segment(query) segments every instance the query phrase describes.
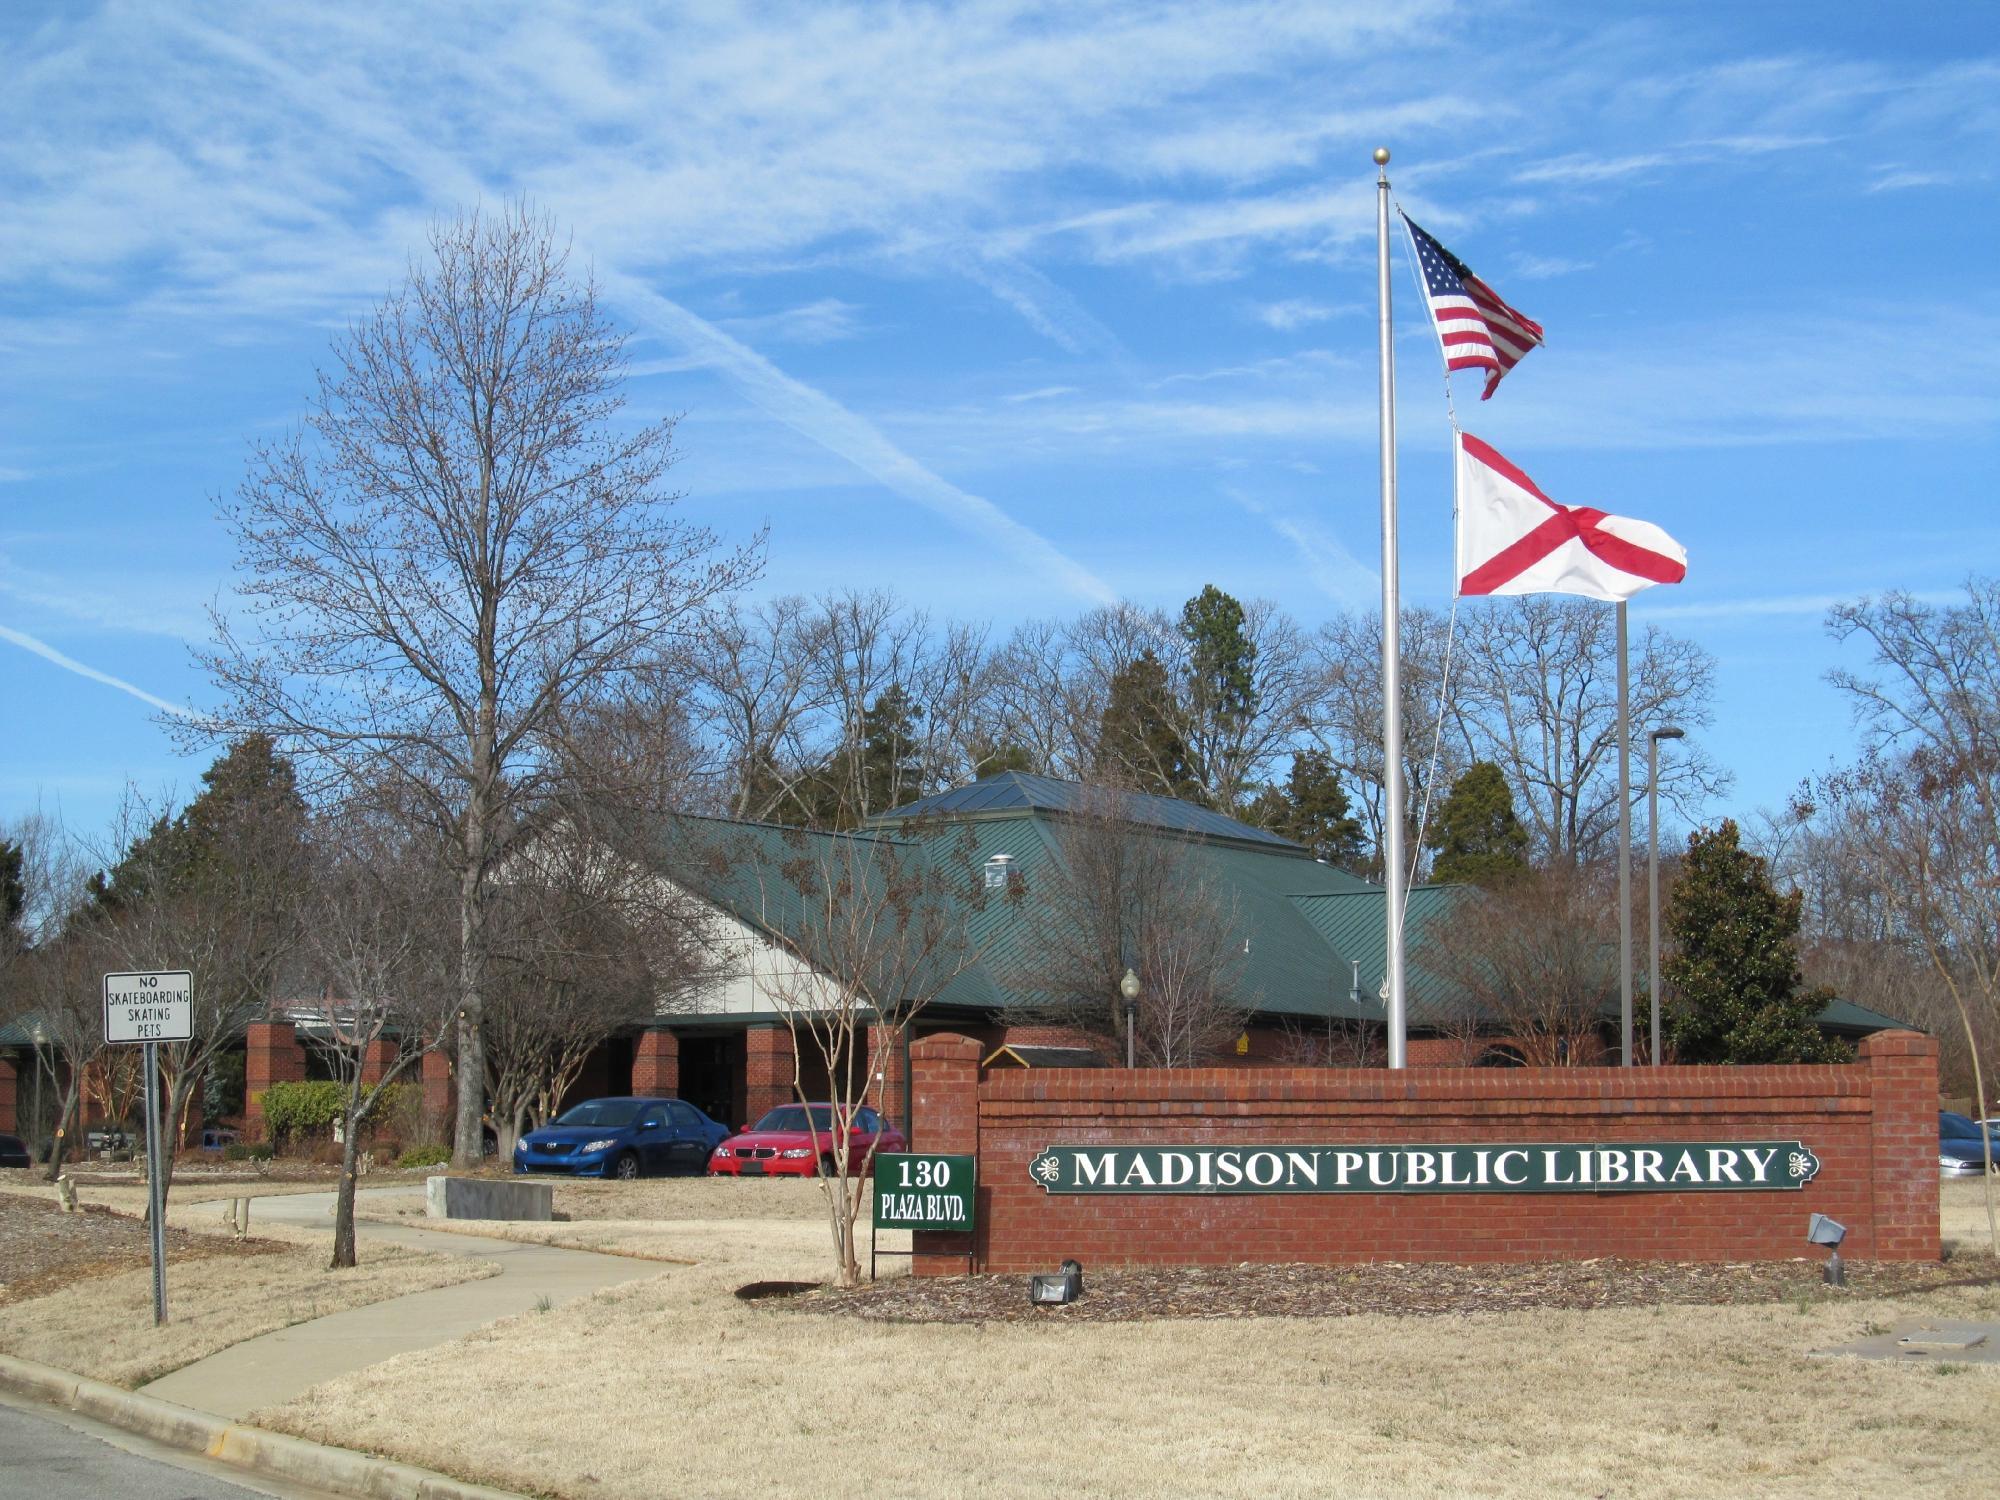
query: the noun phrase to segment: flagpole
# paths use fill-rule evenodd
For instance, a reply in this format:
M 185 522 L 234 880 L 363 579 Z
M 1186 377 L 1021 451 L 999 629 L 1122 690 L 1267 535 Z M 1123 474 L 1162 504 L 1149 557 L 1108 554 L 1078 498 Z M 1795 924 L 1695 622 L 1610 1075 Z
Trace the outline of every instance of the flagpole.
M 1619 599 L 1616 607 L 1619 819 L 1618 824 L 1619 848 L 1618 876 L 1619 890 L 1621 1067 L 1633 1066 L 1634 1023 L 1633 941 L 1631 911 L 1631 889 L 1630 733 L 1627 602 Z
M 1387 1062 L 1391 1070 L 1407 1067 L 1407 1031 L 1404 930 L 1406 872 L 1399 630 L 1399 566 L 1390 255 L 1388 149 L 1377 147 L 1372 156 L 1378 168 L 1378 284 L 1382 545 L 1382 623 L 1383 741 L 1385 802 L 1383 852 L 1385 885 Z

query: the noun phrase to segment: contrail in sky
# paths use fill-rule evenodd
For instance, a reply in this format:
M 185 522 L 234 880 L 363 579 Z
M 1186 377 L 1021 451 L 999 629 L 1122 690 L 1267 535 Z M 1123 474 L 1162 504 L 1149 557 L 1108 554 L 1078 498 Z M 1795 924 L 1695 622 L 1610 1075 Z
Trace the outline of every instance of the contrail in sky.
M 1001 547 L 1021 561 L 1060 582 L 1069 592 L 1098 603 L 1115 603 L 1116 592 L 1082 564 L 989 501 L 956 487 L 898 447 L 873 424 L 823 392 L 785 373 L 764 356 L 686 308 L 625 275 L 599 273 L 608 291 L 633 314 L 670 335 L 709 364 L 726 373 L 767 413 L 844 458 L 892 490 Z
M 158 697 L 128 682 L 77 661 L 34 637 L 0 624 L 0 638 L 17 645 L 66 670 L 121 691 L 165 712 L 184 718 L 196 717 L 189 709 Z

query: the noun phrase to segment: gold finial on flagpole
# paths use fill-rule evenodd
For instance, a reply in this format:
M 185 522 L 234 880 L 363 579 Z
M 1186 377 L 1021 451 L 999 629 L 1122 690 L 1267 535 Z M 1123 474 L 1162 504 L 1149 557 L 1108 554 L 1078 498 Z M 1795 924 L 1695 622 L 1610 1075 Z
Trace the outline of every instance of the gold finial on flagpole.
M 1390 159 L 1390 151 L 1386 148 L 1379 147 L 1374 150 L 1372 159 L 1379 166 L 1386 166 Z

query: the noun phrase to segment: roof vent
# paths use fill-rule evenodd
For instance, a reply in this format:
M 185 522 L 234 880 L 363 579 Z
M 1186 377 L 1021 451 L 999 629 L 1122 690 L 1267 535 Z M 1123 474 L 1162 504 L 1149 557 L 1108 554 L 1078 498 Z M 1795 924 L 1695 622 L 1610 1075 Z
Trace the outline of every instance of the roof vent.
M 991 856 L 984 864 L 984 889 L 989 890 L 1005 890 L 1008 886 L 1011 868 L 1014 862 L 1011 855 L 1002 853 Z

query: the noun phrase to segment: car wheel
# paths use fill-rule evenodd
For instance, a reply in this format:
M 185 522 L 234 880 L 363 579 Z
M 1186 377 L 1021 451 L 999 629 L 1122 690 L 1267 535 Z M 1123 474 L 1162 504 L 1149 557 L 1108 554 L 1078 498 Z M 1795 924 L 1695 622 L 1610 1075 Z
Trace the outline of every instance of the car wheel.
M 837 1174 L 837 1167 L 834 1157 L 829 1154 L 820 1156 L 819 1163 L 820 1174 L 824 1177 L 831 1178 Z
M 635 1154 L 628 1151 L 618 1156 L 613 1164 L 611 1175 L 616 1179 L 622 1181 L 637 1180 L 641 1176 L 639 1160 Z

